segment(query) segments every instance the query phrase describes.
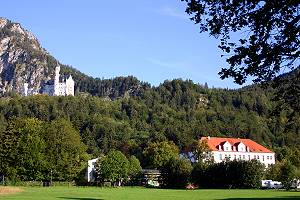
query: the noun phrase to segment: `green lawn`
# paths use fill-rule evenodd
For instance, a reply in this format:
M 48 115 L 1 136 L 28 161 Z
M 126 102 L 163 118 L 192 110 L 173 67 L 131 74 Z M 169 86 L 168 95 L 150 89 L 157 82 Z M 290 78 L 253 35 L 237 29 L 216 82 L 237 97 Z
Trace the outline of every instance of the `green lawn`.
M 194 200 L 198 199 L 213 200 L 236 200 L 241 199 L 248 200 L 252 200 L 259 199 L 257 200 L 284 199 L 300 199 L 300 192 L 275 191 L 271 190 L 206 190 L 202 189 L 196 190 L 178 190 L 156 189 L 151 189 L 135 187 L 109 188 L 87 187 L 52 187 L 48 188 L 36 187 L 25 187 L 21 193 L 2 196 L 0 194 L 0 199 L 11 200 L 105 200 L 109 199 L 116 200 L 137 199 L 146 200 Z

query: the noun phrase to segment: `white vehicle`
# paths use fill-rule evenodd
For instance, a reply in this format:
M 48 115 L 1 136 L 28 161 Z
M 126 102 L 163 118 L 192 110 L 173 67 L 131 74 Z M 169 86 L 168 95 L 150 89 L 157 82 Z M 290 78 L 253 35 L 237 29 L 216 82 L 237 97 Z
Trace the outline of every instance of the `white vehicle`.
M 283 187 L 282 183 L 278 181 L 268 180 L 262 180 L 262 188 L 267 189 L 278 189 L 283 188 Z
M 292 181 L 292 186 L 291 187 L 295 189 L 300 189 L 300 180 L 298 179 L 299 180 L 295 179 Z

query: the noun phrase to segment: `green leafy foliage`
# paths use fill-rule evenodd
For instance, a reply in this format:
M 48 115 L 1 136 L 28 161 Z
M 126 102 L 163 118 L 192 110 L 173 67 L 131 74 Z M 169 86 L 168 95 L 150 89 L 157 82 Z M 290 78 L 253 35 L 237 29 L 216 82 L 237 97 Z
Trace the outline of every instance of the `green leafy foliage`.
M 261 181 L 263 176 L 264 168 L 262 164 L 255 160 L 247 161 L 241 161 L 235 160 L 233 161 L 229 161 L 218 163 L 213 163 L 208 165 L 203 163 L 200 163 L 195 166 L 192 173 L 192 180 L 201 187 L 216 188 L 259 188 L 261 185 Z
M 33 180 L 41 180 L 43 177 L 43 171 L 45 168 L 45 164 L 44 158 L 45 154 L 45 149 L 43 137 L 42 123 L 36 119 L 21 119 L 17 118 L 11 121 L 10 121 L 4 133 L 2 133 L 0 137 L 1 141 L 1 172 L 9 175 L 12 179 Z
M 87 160 L 86 147 L 82 142 L 79 134 L 73 127 L 69 120 L 62 119 L 57 119 L 48 124 L 45 131 L 45 137 L 47 156 L 48 163 L 47 168 L 48 172 L 52 171 L 53 178 L 56 180 L 69 180 L 69 181 L 73 180 L 76 176 L 82 169 L 86 167 L 85 161 Z
M 207 32 L 211 35 L 220 38 L 220 43 L 219 48 L 230 56 L 227 58 L 228 68 L 223 68 L 220 74 L 222 78 L 232 77 L 236 83 L 243 84 L 248 76 L 256 77 L 255 81 L 270 80 L 279 73 L 282 68 L 288 68 L 292 69 L 299 66 L 297 62 L 300 53 L 299 46 L 299 2 L 293 1 L 224 1 L 218 0 L 214 1 L 198 0 L 180 0 L 187 3 L 186 13 L 192 15 L 191 20 L 195 22 L 200 28 L 200 32 Z M 238 33 L 240 39 L 232 40 L 232 33 Z
M 283 0 L 277 1 L 224 1 L 218 0 L 214 1 L 198 0 L 180 0 L 187 3 L 187 7 L 186 12 L 193 17 L 189 18 L 196 23 L 200 28 L 200 32 L 207 32 L 220 40 L 219 48 L 226 54 L 228 66 L 222 68 L 219 74 L 222 79 L 227 78 L 233 78 L 236 83 L 241 84 L 245 83 L 248 78 L 256 82 L 261 82 L 269 84 L 275 89 L 275 98 L 279 111 L 286 110 L 290 124 L 294 124 L 299 119 L 300 103 L 300 67 L 299 63 L 300 47 L 299 38 L 300 24 L 299 22 L 300 18 L 299 11 L 300 5 L 298 1 L 287 1 Z M 294 131 L 293 128 L 288 128 L 287 131 Z M 289 72 L 288 76 L 284 73 Z
M 84 168 L 87 157 L 84 144 L 81 141 L 79 133 L 74 129 L 69 121 L 61 119 L 49 123 L 33 118 L 13 118 L 8 124 L 4 132 L 0 134 L 1 144 L 0 156 L 1 164 L 0 172 L 6 176 L 9 180 L 22 180 L 26 181 L 35 180 L 50 180 L 50 179 L 62 181 L 65 180 L 72 180 L 76 177 L 78 172 Z
M 108 154 L 97 161 L 96 166 L 96 172 L 99 178 L 98 179 L 103 182 L 108 181 L 114 184 L 115 185 L 122 185 L 120 184 L 129 177 L 129 169 L 136 167 L 138 168 L 138 166 L 130 166 L 130 164 L 126 156 L 119 151 L 111 150 Z
M 297 170 L 295 166 L 288 160 L 283 160 L 282 162 L 278 162 L 274 165 L 273 165 L 267 170 L 265 175 L 267 179 L 276 180 L 281 181 L 284 187 L 284 188 L 289 189 L 292 187 L 292 184 L 294 180 L 298 178 L 297 175 Z
M 128 161 L 129 161 L 129 168 L 128 173 L 130 178 L 131 177 L 133 178 L 137 176 L 141 173 L 142 169 L 141 164 L 140 166 L 140 162 L 135 156 L 131 156 Z
M 179 152 L 178 147 L 172 142 L 162 141 L 164 142 L 151 143 L 146 147 L 143 153 L 145 158 L 147 159 L 148 166 L 151 168 L 161 168 L 167 164 L 172 158 L 177 158 L 179 154 Z
M 192 168 L 192 166 L 189 160 L 173 157 L 162 167 L 162 174 L 164 182 L 164 187 L 171 188 L 184 188 L 188 183 L 191 174 Z

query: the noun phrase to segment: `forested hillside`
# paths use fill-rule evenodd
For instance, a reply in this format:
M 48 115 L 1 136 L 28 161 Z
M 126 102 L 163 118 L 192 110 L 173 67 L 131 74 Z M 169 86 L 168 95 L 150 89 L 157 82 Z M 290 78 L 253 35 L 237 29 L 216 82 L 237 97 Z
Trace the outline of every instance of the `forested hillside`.
M 300 166 L 299 149 L 300 145 L 299 132 L 299 121 L 291 126 L 286 116 L 292 111 L 282 111 L 278 116 L 272 113 L 277 104 L 269 100 L 272 98 L 272 92 L 257 86 L 250 86 L 246 88 L 236 90 L 218 89 L 211 89 L 195 84 L 191 81 L 174 80 L 166 81 L 158 87 L 146 88 L 138 96 L 128 96 L 114 100 L 94 96 L 54 97 L 40 95 L 25 97 L 18 96 L 10 97 L 4 97 L 0 99 L 0 146 L 1 170 L 7 174 L 12 174 L 23 179 L 34 179 L 28 175 L 22 175 L 30 172 L 19 172 L 17 166 L 24 169 L 24 160 L 31 160 L 30 169 L 42 170 L 41 175 L 46 170 L 52 170 L 58 173 L 53 177 L 58 180 L 68 180 L 73 178 L 83 167 L 87 158 L 96 157 L 113 149 L 121 150 L 126 156 L 135 155 L 141 162 L 142 166 L 147 167 L 147 163 L 143 151 L 150 143 L 162 141 L 173 141 L 179 148 L 181 152 L 187 151 L 195 140 L 203 136 L 222 136 L 246 138 L 252 139 L 277 152 L 278 159 L 289 158 L 295 165 Z M 61 173 L 64 165 L 72 165 L 69 170 L 75 167 L 74 174 Z M 34 164 L 46 156 L 48 169 Z M 49 158 L 62 157 L 66 157 L 60 162 L 65 162 L 58 165 L 51 162 L 58 162 Z M 35 146 L 41 157 L 35 155 L 28 146 Z M 77 151 L 70 149 L 68 147 L 76 147 Z M 49 140 L 49 133 L 53 137 Z M 18 171 L 9 171 L 13 169 Z

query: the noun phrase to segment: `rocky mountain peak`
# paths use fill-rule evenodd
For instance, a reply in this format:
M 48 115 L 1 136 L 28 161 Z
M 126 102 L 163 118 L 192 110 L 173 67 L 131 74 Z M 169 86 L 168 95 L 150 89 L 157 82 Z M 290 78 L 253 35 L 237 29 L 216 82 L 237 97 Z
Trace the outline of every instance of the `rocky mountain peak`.
M 28 82 L 30 87 L 38 91 L 42 88 L 43 84 L 52 77 L 54 73 L 54 69 L 57 61 L 52 57 L 41 47 L 39 42 L 34 35 L 25 29 L 18 23 L 14 23 L 9 20 L 4 18 L 0 18 L 0 93 L 5 93 L 11 91 L 21 92 L 23 88 L 24 83 Z
M 0 17 L 0 28 L 3 28 L 8 22 L 8 20 L 4 18 Z

